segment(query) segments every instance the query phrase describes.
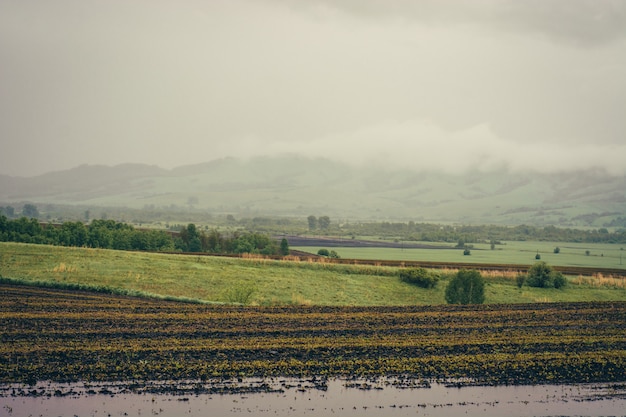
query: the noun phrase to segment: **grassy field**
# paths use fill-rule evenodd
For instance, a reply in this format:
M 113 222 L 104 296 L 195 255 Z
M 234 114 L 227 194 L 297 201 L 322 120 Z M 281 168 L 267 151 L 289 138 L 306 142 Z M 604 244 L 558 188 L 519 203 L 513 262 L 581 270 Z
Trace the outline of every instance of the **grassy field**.
M 449 244 L 440 250 L 426 249 L 368 248 L 339 247 L 327 248 L 337 251 L 342 258 L 357 259 L 401 260 L 412 261 L 455 262 L 462 262 L 530 265 L 534 263 L 536 254 L 540 254 L 542 260 L 552 265 L 567 266 L 578 266 L 604 268 L 619 268 L 626 269 L 626 254 L 625 245 L 611 244 L 567 243 L 561 242 L 505 242 L 501 245 L 496 245 L 492 251 L 489 244 L 475 244 L 471 251 L 471 255 L 465 256 L 462 249 L 448 249 L 453 245 Z M 293 247 L 293 249 L 315 253 L 323 247 Z M 560 253 L 554 254 L 554 247 L 560 247 Z M 421 242 L 428 245 L 434 245 L 430 242 Z M 585 251 L 590 251 L 588 256 Z
M 10 243 L 0 243 L 0 276 L 27 282 L 43 281 L 64 284 L 82 284 L 100 287 L 115 288 L 163 296 L 185 297 L 210 302 L 225 303 L 242 301 L 255 305 L 394 306 L 444 304 L 444 288 L 452 271 L 442 271 L 442 279 L 436 289 L 422 289 L 400 281 L 398 268 L 305 262 L 159 254 Z M 513 274 L 495 273 L 487 276 L 486 303 L 510 303 L 576 301 L 626 300 L 626 287 L 623 279 L 569 277 L 569 285 L 564 289 L 517 288 Z M 250 298 L 244 296 L 251 291 Z

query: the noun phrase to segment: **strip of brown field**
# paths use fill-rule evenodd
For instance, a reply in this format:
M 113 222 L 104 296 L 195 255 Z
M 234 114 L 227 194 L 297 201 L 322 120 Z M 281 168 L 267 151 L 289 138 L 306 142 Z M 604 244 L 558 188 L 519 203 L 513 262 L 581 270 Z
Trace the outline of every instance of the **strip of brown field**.
M 350 239 L 327 237 L 308 237 L 292 235 L 285 235 L 283 236 L 273 236 L 277 241 L 284 237 L 288 240 L 290 246 L 332 247 L 345 247 L 368 248 L 399 248 L 408 249 L 413 248 L 418 249 L 433 249 L 438 250 L 451 249 L 458 249 L 451 245 L 447 246 L 407 242 L 395 242 L 380 240 L 372 240 Z
M 324 258 L 324 262 L 329 262 L 343 264 L 366 265 L 397 267 L 420 267 L 430 269 L 474 269 L 482 271 L 493 271 L 527 273 L 531 265 L 509 264 L 464 263 L 458 262 L 405 261 L 351 259 L 344 258 L 336 259 L 328 259 Z M 593 276 L 599 274 L 606 276 L 622 277 L 626 277 L 626 270 L 613 268 L 582 267 L 568 266 L 552 266 L 553 269 L 567 275 L 578 276 Z M 310 259 L 318 259 L 317 255 L 309 254 L 305 252 L 294 253 L 303 260 Z
M 463 306 L 367 307 L 215 307 L 110 295 L 2 284 L 0 288 L 0 383 L 51 381 L 210 380 L 217 378 L 334 376 L 351 377 L 395 376 L 423 380 L 464 378 L 483 384 L 524 384 L 554 382 L 609 382 L 626 381 L 626 302 L 612 302 Z
M 363 265 L 397 267 L 420 267 L 430 269 L 475 269 L 481 271 L 495 271 L 504 272 L 527 273 L 531 265 L 511 264 L 473 263 L 449 262 L 413 261 L 383 260 L 357 259 L 341 258 L 327 258 L 303 251 L 291 250 L 289 256 L 277 256 L 253 255 L 251 256 L 268 259 L 292 261 L 296 259 L 300 261 L 331 263 L 353 265 Z M 604 276 L 622 277 L 626 279 L 626 270 L 622 269 L 610 268 L 563 266 L 552 266 L 553 269 L 566 275 L 577 276 L 592 276 L 600 274 Z M 188 252 L 157 252 L 161 253 L 191 256 L 215 256 L 239 258 L 249 256 L 249 254 L 223 254 Z

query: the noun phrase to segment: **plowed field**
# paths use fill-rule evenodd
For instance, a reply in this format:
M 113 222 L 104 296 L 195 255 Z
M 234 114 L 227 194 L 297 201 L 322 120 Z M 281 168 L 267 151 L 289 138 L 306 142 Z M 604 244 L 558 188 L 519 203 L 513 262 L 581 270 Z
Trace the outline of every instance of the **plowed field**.
M 0 383 L 31 383 L 44 380 L 58 381 L 201 380 L 273 376 L 296 377 L 362 377 L 393 376 L 418 380 L 466 379 L 468 383 L 495 384 L 525 384 L 559 382 L 626 382 L 626 302 L 499 305 L 358 308 L 342 307 L 217 307 L 22 286 L 0 285 Z

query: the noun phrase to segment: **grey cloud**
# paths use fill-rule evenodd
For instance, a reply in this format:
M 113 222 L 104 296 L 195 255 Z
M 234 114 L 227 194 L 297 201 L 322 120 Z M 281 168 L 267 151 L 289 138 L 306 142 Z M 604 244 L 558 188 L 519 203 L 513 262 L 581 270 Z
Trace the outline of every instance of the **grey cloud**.
M 338 1 L 322 0 L 294 3 L 287 0 L 269 0 L 281 3 L 304 10 L 338 10 L 351 15 L 372 19 L 391 18 L 418 21 L 422 23 L 441 24 L 466 24 L 497 28 L 498 30 L 517 31 L 523 34 L 537 34 L 551 38 L 555 41 L 580 46 L 591 46 L 626 38 L 626 2 L 619 0 L 480 0 L 466 1 L 418 0 L 346 0 Z
M 377 159 L 450 170 L 478 166 L 484 169 L 500 167 L 556 169 L 605 165 L 613 172 L 623 172 L 625 158 L 626 58 L 622 2 L 498 1 L 337 1 L 288 2 L 279 0 L 151 1 L 26 0 L 0 3 L 0 174 L 28 175 L 90 163 L 111 164 L 138 162 L 170 167 L 228 156 L 250 156 L 288 152 L 335 157 L 347 162 L 368 163 Z
M 509 0 L 500 7 L 496 7 L 493 22 L 501 27 L 509 25 L 522 31 L 537 32 L 557 40 L 580 46 L 591 46 L 626 38 L 626 2 L 619 0 L 537 0 L 519 1 Z
M 556 172 L 569 172 L 592 167 L 601 167 L 612 175 L 626 175 L 626 168 L 623 163 L 626 159 L 626 144 L 611 145 L 579 144 L 564 146 L 553 143 L 520 143 L 504 139 L 496 135 L 489 125 L 479 125 L 466 129 L 454 131 L 445 130 L 433 123 L 417 120 L 406 120 L 402 122 L 388 121 L 363 127 L 354 131 L 339 132 L 307 142 L 278 141 L 266 144 L 262 150 L 255 146 L 254 140 L 230 144 L 232 152 L 237 146 L 245 149 L 243 156 L 250 157 L 266 152 L 270 154 L 287 153 L 321 157 L 359 166 L 375 166 L 380 168 L 405 169 L 420 171 L 439 171 L 458 174 L 471 170 L 490 171 L 504 169 L 519 172 L 530 170 L 543 173 Z

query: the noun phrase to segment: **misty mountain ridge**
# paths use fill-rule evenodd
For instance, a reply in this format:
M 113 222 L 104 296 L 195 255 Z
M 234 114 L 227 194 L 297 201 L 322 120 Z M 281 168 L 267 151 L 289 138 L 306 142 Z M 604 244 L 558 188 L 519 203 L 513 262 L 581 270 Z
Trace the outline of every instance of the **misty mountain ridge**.
M 27 178 L 0 176 L 0 204 L 24 202 L 63 204 L 100 207 L 126 207 L 156 209 L 201 210 L 218 214 L 286 216 L 328 215 L 335 218 L 443 222 L 555 225 L 572 226 L 599 226 L 626 214 L 626 177 L 609 175 L 601 170 L 574 171 L 565 173 L 522 173 L 502 171 L 490 172 L 473 171 L 462 174 L 411 171 L 406 169 L 357 167 L 325 159 L 290 156 L 245 159 L 225 158 L 167 170 L 154 165 L 126 164 L 113 167 L 100 165 L 83 165 L 69 170 L 54 172 Z

